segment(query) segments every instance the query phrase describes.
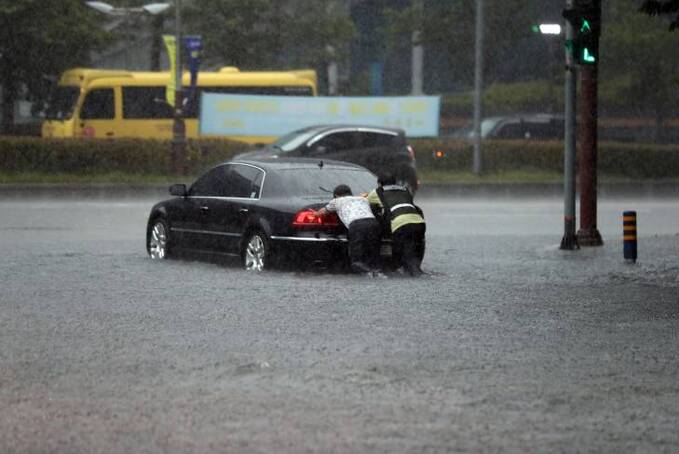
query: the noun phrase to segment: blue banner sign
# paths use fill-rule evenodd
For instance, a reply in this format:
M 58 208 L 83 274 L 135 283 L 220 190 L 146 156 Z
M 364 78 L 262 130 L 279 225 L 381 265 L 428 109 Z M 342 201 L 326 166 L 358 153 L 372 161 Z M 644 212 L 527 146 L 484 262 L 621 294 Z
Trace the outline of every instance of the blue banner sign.
M 184 43 L 188 56 L 187 61 L 191 77 L 191 85 L 195 87 L 195 81 L 198 71 L 200 63 L 202 48 L 203 50 L 203 44 L 201 36 L 197 35 L 188 35 L 184 37 Z
M 433 137 L 438 135 L 439 126 L 440 96 L 370 97 L 305 97 L 283 96 L 237 95 L 210 93 L 202 93 L 200 115 L 200 136 L 280 136 L 297 129 L 318 124 L 357 124 L 369 126 L 384 126 L 402 128 L 408 137 Z

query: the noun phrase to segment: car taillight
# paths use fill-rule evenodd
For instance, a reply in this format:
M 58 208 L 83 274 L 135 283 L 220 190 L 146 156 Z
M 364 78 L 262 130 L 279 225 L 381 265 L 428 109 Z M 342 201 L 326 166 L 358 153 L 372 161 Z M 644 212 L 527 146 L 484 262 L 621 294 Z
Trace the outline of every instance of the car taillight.
M 415 152 L 411 145 L 407 145 L 407 150 L 410 157 L 414 162 L 415 159 Z
M 297 227 L 310 226 L 339 226 L 339 219 L 335 213 L 327 213 L 324 215 L 318 215 L 316 211 L 308 209 L 300 211 L 296 214 L 292 224 Z

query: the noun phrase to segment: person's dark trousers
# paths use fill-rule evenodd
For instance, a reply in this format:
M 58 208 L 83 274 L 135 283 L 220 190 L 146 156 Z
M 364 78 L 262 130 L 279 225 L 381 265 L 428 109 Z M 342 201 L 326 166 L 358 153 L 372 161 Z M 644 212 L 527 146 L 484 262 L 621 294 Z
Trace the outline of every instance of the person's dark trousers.
M 376 219 L 373 218 L 357 219 L 351 223 L 348 229 L 348 253 L 352 270 L 358 273 L 368 272 L 376 269 L 379 263 L 380 246 L 381 240 L 380 236 L 381 228 Z
M 406 272 L 412 276 L 418 276 L 422 274 L 420 266 L 424 255 L 426 223 L 414 223 L 404 225 L 397 229 L 392 235 L 392 254 L 399 264 L 401 264 Z

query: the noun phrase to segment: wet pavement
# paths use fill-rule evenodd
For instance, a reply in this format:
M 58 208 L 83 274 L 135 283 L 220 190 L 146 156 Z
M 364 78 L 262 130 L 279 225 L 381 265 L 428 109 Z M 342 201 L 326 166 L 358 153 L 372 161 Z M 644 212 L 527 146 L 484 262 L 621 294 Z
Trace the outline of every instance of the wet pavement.
M 144 251 L 144 227 L 150 206 L 164 196 L 162 191 L 121 193 L 107 189 L 97 194 L 0 192 L 0 452 L 505 452 L 631 452 L 677 452 L 679 445 L 679 199 L 665 194 L 657 197 L 637 192 L 600 197 L 598 220 L 605 246 L 561 252 L 563 201 L 545 190 L 536 195 L 431 193 L 419 199 L 428 221 L 424 278 L 366 279 L 349 275 L 284 271 L 253 274 L 240 270 L 236 263 L 218 264 L 202 261 L 151 262 Z M 630 208 L 639 212 L 639 262 L 631 265 L 622 261 L 621 212 Z

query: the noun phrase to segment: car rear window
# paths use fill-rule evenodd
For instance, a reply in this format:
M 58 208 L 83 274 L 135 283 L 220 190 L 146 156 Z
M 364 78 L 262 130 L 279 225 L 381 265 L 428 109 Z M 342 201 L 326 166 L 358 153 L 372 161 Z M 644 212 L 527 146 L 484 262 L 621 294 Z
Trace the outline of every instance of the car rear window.
M 288 194 L 299 197 L 321 199 L 331 199 L 333 189 L 340 184 L 347 184 L 355 195 L 372 190 L 377 186 L 376 176 L 366 170 L 360 169 L 319 167 L 307 168 L 293 168 L 280 170 L 279 175 Z
M 397 135 L 372 132 L 364 132 L 360 134 L 361 144 L 363 148 L 382 147 L 389 147 L 393 145 L 397 145 L 398 136 Z

